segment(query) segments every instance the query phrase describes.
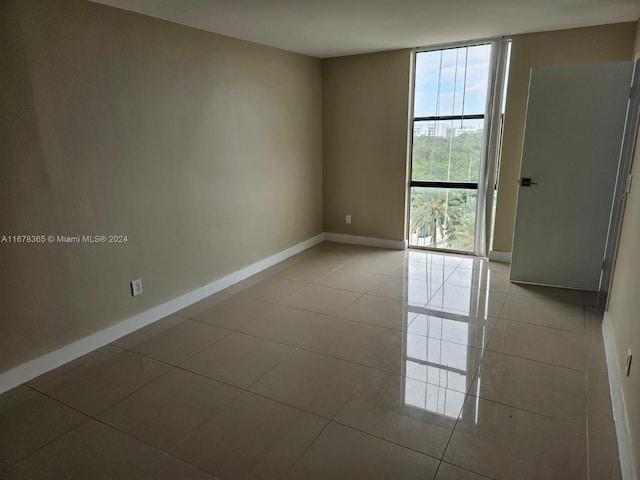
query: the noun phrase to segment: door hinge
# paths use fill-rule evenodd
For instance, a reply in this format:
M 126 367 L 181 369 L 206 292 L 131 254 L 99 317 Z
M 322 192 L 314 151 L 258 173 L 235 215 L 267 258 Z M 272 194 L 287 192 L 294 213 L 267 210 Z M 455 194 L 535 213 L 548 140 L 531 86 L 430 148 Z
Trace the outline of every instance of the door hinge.
M 626 189 L 626 192 L 627 194 L 630 193 L 632 181 L 632 177 L 634 177 L 630 174 L 628 178 Z
M 630 89 L 629 96 L 629 98 L 633 98 L 635 95 L 636 89 L 636 85 L 632 85 Z

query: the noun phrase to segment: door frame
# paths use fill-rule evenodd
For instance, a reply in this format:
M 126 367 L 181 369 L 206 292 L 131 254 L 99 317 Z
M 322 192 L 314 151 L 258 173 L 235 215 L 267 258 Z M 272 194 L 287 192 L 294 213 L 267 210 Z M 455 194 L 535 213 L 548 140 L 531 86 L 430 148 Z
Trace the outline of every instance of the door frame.
M 599 291 L 606 293 L 610 291 L 619 243 L 623 216 L 631 180 L 631 171 L 638 132 L 638 127 L 640 115 L 640 56 L 638 56 L 634 63 L 632 79 L 630 87 L 629 100 L 625 125 L 611 212 L 602 273 Z M 608 299 L 606 305 L 608 308 Z

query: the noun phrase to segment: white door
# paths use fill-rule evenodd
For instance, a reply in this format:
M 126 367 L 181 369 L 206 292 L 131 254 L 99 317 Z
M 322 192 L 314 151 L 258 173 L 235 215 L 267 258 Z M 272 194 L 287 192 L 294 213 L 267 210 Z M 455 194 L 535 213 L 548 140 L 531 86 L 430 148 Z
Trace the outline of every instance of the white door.
M 511 281 L 597 291 L 599 287 L 613 193 L 618 165 L 631 80 L 632 62 L 590 65 L 535 68 L 531 73 L 511 266 Z

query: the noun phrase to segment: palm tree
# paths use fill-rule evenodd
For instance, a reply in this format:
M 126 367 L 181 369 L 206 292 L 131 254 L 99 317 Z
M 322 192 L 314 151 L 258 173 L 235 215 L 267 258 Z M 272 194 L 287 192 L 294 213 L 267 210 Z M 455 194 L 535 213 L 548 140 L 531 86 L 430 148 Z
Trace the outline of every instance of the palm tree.
M 450 202 L 450 207 L 447 222 L 447 241 L 450 248 L 458 250 L 471 251 L 474 249 L 475 230 L 475 223 L 477 199 L 476 195 L 466 193 L 458 195 L 459 197 Z
M 411 233 L 416 233 L 420 237 L 430 238 L 430 245 L 436 248 L 438 241 L 438 231 L 442 240 L 445 238 L 445 227 L 447 214 L 446 199 L 446 193 L 441 190 L 432 190 L 426 191 L 421 189 L 414 192 L 412 199 L 410 221 L 410 229 Z

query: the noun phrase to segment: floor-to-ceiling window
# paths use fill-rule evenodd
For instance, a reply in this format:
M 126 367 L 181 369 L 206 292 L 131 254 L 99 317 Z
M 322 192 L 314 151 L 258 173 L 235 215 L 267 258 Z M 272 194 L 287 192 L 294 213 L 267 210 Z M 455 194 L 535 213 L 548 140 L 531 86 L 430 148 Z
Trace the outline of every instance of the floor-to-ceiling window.
M 495 181 L 495 168 L 500 137 L 496 132 L 501 126 L 500 117 L 503 101 L 505 64 L 508 54 L 505 41 L 501 40 L 439 49 L 416 51 L 410 195 L 409 246 L 449 250 L 485 255 L 489 228 Z

